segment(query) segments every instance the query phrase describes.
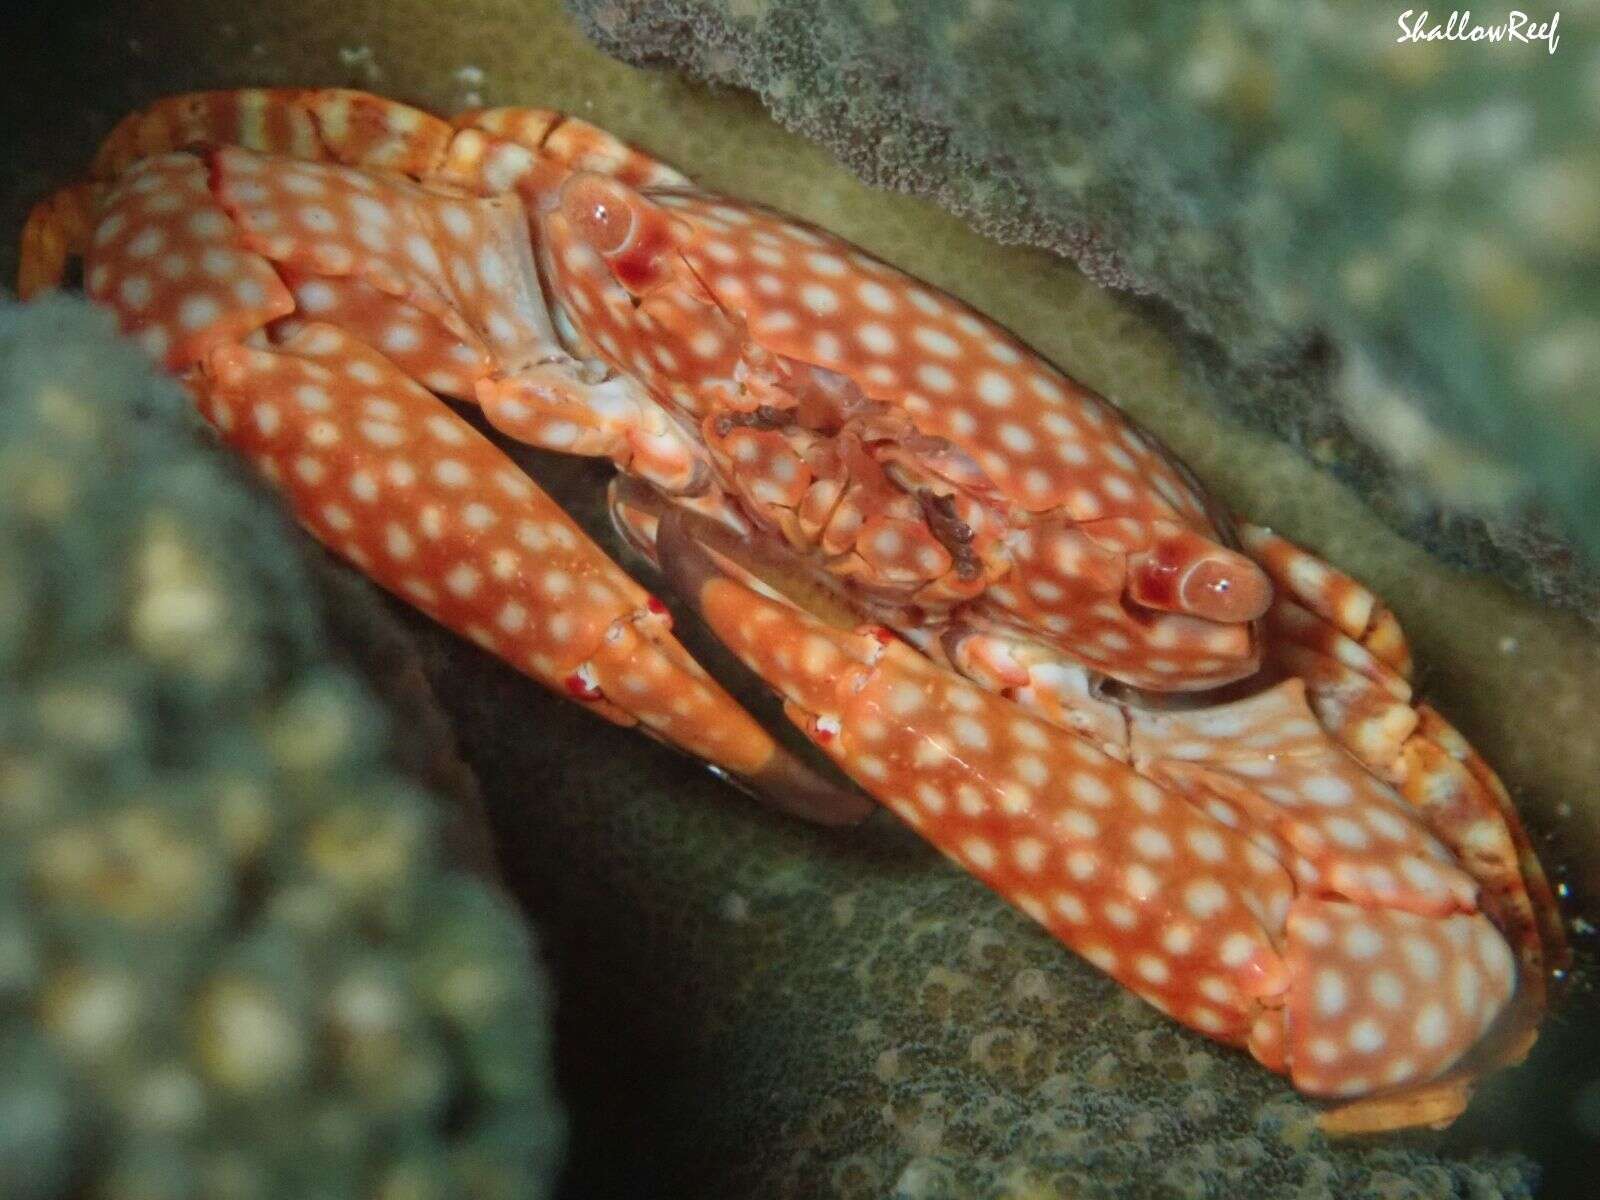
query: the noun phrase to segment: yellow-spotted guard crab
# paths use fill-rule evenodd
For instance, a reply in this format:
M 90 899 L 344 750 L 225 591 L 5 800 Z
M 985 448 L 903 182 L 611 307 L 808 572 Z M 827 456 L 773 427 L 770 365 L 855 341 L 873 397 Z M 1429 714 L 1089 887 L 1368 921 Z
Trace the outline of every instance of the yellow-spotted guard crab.
M 1094 964 L 1180 1023 L 1247 1051 L 1309 1095 L 1337 1100 L 1323 1124 L 1346 1132 L 1448 1122 L 1479 1076 L 1526 1053 L 1566 950 L 1551 894 L 1499 779 L 1435 711 L 1413 700 L 1408 649 L 1394 617 L 1360 584 L 1261 527 L 1233 524 L 1154 438 L 979 314 L 818 228 L 698 188 L 680 173 L 581 121 L 539 109 L 478 109 L 448 121 L 379 97 L 344 90 L 276 89 L 179 95 L 124 119 L 97 154 L 90 179 L 39 204 L 24 231 L 22 294 L 54 286 L 81 255 L 86 291 L 188 388 L 219 435 L 279 486 L 305 528 L 376 581 L 509 663 L 617 724 L 634 725 L 709 762 L 787 810 L 833 824 L 859 820 L 870 805 L 786 752 L 681 649 L 666 608 L 625 574 L 508 457 L 440 398 L 475 406 L 493 429 L 517 442 L 615 461 L 611 508 L 618 525 L 741 659 L 782 695 L 789 718 L 866 792 Z

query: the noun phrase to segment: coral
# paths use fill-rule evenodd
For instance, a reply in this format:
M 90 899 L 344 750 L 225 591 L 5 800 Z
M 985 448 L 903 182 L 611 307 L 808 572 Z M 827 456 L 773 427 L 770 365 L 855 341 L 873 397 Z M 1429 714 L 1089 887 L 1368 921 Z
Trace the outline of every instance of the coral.
M 930 196 L 998 239 L 1056 249 L 1104 282 L 1156 298 L 1188 328 L 1192 364 L 1226 403 L 1363 482 L 1392 521 L 1471 564 L 1491 569 L 1596 615 L 1597 570 L 1571 561 L 1546 513 L 1556 514 L 1569 542 L 1600 552 L 1600 417 L 1586 398 L 1600 361 L 1600 177 L 1592 9 L 1564 13 L 1556 54 L 1531 45 L 1396 44 L 1398 9 L 1264 3 L 1241 6 L 1168 0 L 1129 5 L 971 0 L 567 0 L 597 44 L 636 63 L 672 62 L 707 78 L 753 88 L 780 120 L 824 142 L 868 182 Z
M 386 717 L 355 674 L 335 661 L 296 543 L 274 505 L 209 443 L 183 394 L 112 337 L 106 317 L 63 299 L 29 308 L 0 307 L 0 1055 L 0 1193 L 17 1198 L 363 1197 L 519 1197 L 546 1194 L 562 1135 L 549 1062 L 548 996 L 520 918 L 488 883 L 453 865 L 442 847 L 443 805 L 392 765 Z

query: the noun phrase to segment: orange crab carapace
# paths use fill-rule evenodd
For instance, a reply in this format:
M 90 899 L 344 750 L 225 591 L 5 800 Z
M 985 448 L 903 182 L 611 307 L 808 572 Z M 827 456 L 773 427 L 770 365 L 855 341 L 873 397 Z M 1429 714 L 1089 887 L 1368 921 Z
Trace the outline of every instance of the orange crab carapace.
M 780 693 L 789 718 L 861 788 L 1081 955 L 1177 1021 L 1249 1053 L 1309 1095 L 1341 1101 L 1323 1120 L 1342 1132 L 1445 1122 L 1462 1109 L 1475 1078 L 1526 1053 L 1565 949 L 1553 901 L 1503 786 L 1463 739 L 1412 693 L 1407 646 L 1392 615 L 1360 584 L 1261 527 L 1233 525 L 1160 443 L 979 314 L 818 228 L 698 188 L 677 172 L 585 123 L 540 109 L 477 110 L 448 121 L 378 97 L 334 89 L 197 93 L 162 101 L 118 125 L 83 182 L 39 204 L 23 234 L 23 295 L 54 285 L 81 255 L 86 290 L 188 388 L 215 429 L 278 486 L 311 533 L 386 588 L 577 703 L 699 755 L 789 811 L 836 824 L 860 819 L 870 805 L 786 752 L 676 643 L 667 610 L 626 575 L 492 441 L 440 399 L 460 401 L 512 441 L 615 461 L 615 521 L 743 661 Z

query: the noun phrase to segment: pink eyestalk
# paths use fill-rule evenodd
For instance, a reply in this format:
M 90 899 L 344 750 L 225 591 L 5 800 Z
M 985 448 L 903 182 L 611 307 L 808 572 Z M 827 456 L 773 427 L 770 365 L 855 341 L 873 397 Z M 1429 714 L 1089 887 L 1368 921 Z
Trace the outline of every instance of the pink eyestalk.
M 1181 613 L 1223 624 L 1244 624 L 1263 616 L 1271 602 L 1272 588 L 1263 570 L 1249 559 L 1191 531 L 1177 529 L 1146 550 L 1131 557 L 1128 573 L 1128 594 L 1135 602 L 1150 608 Z
M 605 260 L 613 275 L 633 295 L 642 295 L 668 281 L 671 275 L 667 255 L 673 245 L 671 219 L 635 191 L 616 180 L 594 173 L 577 173 L 560 187 L 559 212 L 574 234 Z

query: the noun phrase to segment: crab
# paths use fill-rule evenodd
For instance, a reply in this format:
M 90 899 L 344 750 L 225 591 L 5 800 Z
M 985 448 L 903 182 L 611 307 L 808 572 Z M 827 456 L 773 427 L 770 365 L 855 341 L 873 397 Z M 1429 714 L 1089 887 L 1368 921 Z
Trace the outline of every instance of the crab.
M 101 147 L 89 178 L 36 205 L 24 232 L 19 289 L 25 297 L 57 285 L 80 256 L 85 290 L 187 388 L 218 434 L 279 487 L 304 528 L 380 585 L 596 715 L 678 746 L 787 812 L 828 824 L 853 824 L 879 803 L 1091 963 L 1173 1019 L 1286 1075 L 1340 1134 L 1447 1123 L 1464 1108 L 1476 1079 L 1525 1056 L 1567 953 L 1553 897 L 1504 787 L 1466 741 L 1412 691 L 1410 654 L 1396 618 L 1363 585 L 1263 527 L 1230 518 L 1156 438 L 980 314 L 817 227 L 701 189 L 672 168 L 577 119 L 536 108 L 475 109 L 449 121 L 379 96 L 337 89 L 243 89 L 172 96 L 124 119 Z M 625 573 L 450 400 L 511 441 L 615 462 L 609 508 L 618 527 L 739 658 L 781 696 L 787 718 L 862 790 L 784 748 L 673 637 L 670 610 Z

